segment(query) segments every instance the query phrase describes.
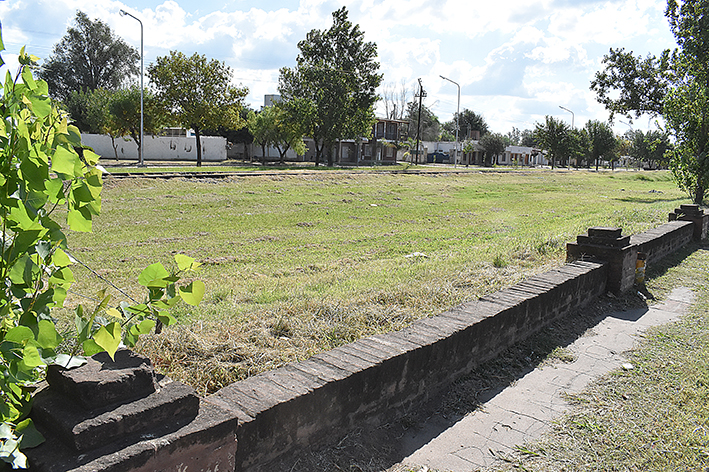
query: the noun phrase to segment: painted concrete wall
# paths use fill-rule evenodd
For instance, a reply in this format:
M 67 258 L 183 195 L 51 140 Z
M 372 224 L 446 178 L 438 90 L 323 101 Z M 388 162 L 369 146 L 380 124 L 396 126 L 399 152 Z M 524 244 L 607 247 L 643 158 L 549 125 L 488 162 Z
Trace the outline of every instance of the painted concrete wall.
M 144 160 L 149 161 L 161 160 L 174 161 L 196 161 L 197 157 L 196 148 L 196 139 L 192 137 L 166 137 L 146 136 L 144 143 Z M 225 137 L 201 136 L 202 161 L 216 162 L 226 160 L 227 156 L 227 143 Z M 107 135 L 82 134 L 82 143 L 90 147 L 101 156 L 106 159 L 115 158 L 115 153 L 111 142 L 111 138 Z M 117 138 L 115 141 L 118 158 L 122 160 L 138 160 L 138 154 L 137 147 L 132 138 Z

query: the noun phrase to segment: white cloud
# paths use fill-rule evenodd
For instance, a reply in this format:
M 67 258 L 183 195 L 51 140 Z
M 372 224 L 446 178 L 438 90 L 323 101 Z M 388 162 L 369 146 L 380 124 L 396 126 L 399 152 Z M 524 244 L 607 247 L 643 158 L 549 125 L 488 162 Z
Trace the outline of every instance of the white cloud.
M 325 29 L 331 25 L 331 12 L 344 4 L 350 9 L 350 19 L 364 30 L 365 40 L 377 42 L 384 82 L 399 84 L 403 80 L 412 91 L 421 77 L 428 94 L 427 101 L 444 122 L 451 117 L 457 102 L 457 88 L 439 78 L 443 74 L 462 85 L 461 105 L 485 114 L 495 131 L 504 132 L 533 118 L 556 112 L 562 101 L 575 111 L 577 124 L 584 117 L 603 119 L 605 112 L 588 89 L 589 82 L 609 47 L 625 47 L 638 53 L 657 52 L 674 44 L 663 16 L 665 0 L 498 0 L 494 2 L 472 2 L 468 0 L 319 0 L 263 0 L 257 4 L 235 1 L 226 3 L 213 0 L 171 0 L 134 10 L 117 0 L 14 0 L 0 2 L 3 35 L 10 54 L 27 42 L 30 52 L 46 58 L 80 8 L 92 18 L 101 18 L 131 45 L 139 46 L 140 30 L 134 19 L 118 16 L 121 8 L 134 12 L 145 24 L 146 65 L 170 50 L 201 54 L 224 61 L 234 69 L 236 80 L 251 88 L 249 99 L 256 108 L 262 103 L 263 94 L 276 92 L 279 67 L 292 66 L 298 53 L 297 44 L 312 28 Z

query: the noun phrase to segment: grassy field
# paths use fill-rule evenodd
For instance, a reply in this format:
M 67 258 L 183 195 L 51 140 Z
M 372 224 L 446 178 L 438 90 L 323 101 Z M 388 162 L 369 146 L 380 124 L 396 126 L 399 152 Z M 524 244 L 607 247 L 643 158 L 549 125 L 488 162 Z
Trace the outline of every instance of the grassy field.
M 709 246 L 702 245 L 678 255 L 675 264 L 659 273 L 650 274 L 647 285 L 652 293 L 663 294 L 671 287 L 684 286 L 693 288 L 697 298 L 690 313 L 680 321 L 652 329 L 646 336 L 641 346 L 630 354 L 629 361 L 635 369 L 615 371 L 593 383 L 582 393 L 569 398 L 575 406 L 541 441 L 521 447 L 516 457 L 511 457 L 506 465 L 492 470 L 549 472 L 574 471 L 709 471 Z
M 72 234 L 69 239 L 71 254 L 129 293 L 141 297 L 136 280 L 142 268 L 158 260 L 168 265 L 176 251 L 188 254 L 205 264 L 199 276 L 207 285 L 207 294 L 199 307 L 177 313 L 180 323 L 157 336 L 148 336 L 140 347 L 162 371 L 206 394 L 239 379 L 369 335 L 401 328 L 417 318 L 433 315 L 447 308 L 501 288 L 563 262 L 566 243 L 591 226 L 621 226 L 628 235 L 666 222 L 668 212 L 687 200 L 664 172 L 565 172 L 536 171 L 479 172 L 471 169 L 469 173 L 423 175 L 333 172 L 192 180 L 107 180 L 101 215 L 95 219 L 93 234 Z M 92 296 L 103 283 L 87 271 L 75 269 L 77 280 L 70 303 L 86 302 L 82 296 Z

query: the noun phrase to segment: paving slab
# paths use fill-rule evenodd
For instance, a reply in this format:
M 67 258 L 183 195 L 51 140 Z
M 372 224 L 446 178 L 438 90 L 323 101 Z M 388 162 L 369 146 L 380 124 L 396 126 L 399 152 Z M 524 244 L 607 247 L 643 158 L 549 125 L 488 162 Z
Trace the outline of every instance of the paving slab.
M 692 290 L 685 288 L 674 289 L 663 303 L 646 308 L 629 310 L 610 314 L 567 348 L 575 357 L 574 362 L 539 367 L 485 401 L 479 409 L 465 416 L 451 426 L 442 429 L 443 420 L 432 417 L 422 429 L 409 431 L 401 439 L 405 449 L 412 451 L 401 463 L 415 468 L 455 472 L 471 472 L 495 464 L 497 454 L 510 453 L 516 446 L 539 438 L 570 406 L 565 399 L 565 394 L 579 393 L 593 380 L 621 366 L 625 360 L 624 353 L 630 350 L 648 328 L 678 320 L 687 310 L 693 299 Z M 431 439 L 432 431 L 440 432 Z

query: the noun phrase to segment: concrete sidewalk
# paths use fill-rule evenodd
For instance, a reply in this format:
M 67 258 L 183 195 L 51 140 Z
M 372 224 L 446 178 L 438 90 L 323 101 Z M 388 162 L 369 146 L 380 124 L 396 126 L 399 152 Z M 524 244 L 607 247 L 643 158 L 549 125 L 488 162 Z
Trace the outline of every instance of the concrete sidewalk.
M 481 399 L 483 407 L 467 415 L 451 426 L 443 418 L 431 417 L 423 428 L 406 432 L 400 439 L 403 450 L 412 452 L 401 463 L 409 466 L 454 472 L 469 472 L 493 465 L 496 460 L 495 453 L 510 453 L 515 446 L 538 438 L 549 429 L 552 421 L 562 415 L 569 405 L 564 399 L 564 393 L 579 393 L 591 380 L 622 366 L 626 362 L 623 353 L 633 348 L 638 337 L 649 327 L 675 321 L 686 312 L 693 299 L 693 293 L 688 288 L 674 289 L 664 303 L 646 308 L 613 313 L 607 316 L 586 335 L 576 340 L 567 348 L 577 357 L 574 362 L 537 368 L 500 392 Z

